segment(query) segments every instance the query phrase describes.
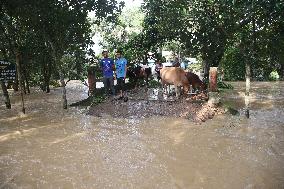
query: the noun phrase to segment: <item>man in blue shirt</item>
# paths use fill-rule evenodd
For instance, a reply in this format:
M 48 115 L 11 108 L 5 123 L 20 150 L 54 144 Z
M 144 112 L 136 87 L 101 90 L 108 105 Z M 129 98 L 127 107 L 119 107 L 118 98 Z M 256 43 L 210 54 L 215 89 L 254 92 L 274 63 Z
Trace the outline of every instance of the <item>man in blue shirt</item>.
M 122 57 L 122 53 L 121 51 L 117 51 L 116 54 L 117 59 L 116 59 L 115 63 L 116 75 L 118 88 L 120 91 L 120 99 L 123 99 L 125 91 L 125 83 L 127 68 L 127 61 L 126 59 Z
M 108 57 L 108 51 L 104 50 L 102 53 L 103 57 L 103 59 L 101 59 L 100 65 L 103 72 L 103 81 L 105 89 L 106 94 L 109 94 L 109 89 L 111 89 L 112 95 L 115 95 L 114 82 L 113 72 L 114 68 L 114 63 L 113 59 L 109 58 Z

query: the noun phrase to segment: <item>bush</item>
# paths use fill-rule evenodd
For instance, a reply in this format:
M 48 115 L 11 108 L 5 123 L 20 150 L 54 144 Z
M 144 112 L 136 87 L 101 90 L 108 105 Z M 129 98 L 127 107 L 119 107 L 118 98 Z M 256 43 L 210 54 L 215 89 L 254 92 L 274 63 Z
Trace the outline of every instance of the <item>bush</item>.
M 279 80 L 280 76 L 279 78 L 279 75 L 277 71 L 272 71 L 269 76 L 269 80 L 271 81 L 275 81 Z
M 51 80 L 50 83 L 50 85 L 56 88 L 61 86 L 62 85 L 58 82 L 60 81 L 55 80 Z

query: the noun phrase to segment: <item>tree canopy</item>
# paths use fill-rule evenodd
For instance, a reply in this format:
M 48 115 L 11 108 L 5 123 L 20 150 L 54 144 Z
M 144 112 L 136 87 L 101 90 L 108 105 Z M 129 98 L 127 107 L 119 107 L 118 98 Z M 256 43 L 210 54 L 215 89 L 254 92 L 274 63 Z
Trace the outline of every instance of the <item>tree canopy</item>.
M 181 49 L 189 56 L 201 56 L 205 70 L 205 74 L 208 74 L 209 66 L 220 66 L 220 62 L 225 58 L 228 60 L 227 53 L 233 49 L 238 49 L 245 47 L 240 53 L 245 53 L 249 59 L 254 51 L 255 58 L 254 63 L 255 78 L 258 74 L 256 70 L 263 70 L 262 74 L 267 75 L 265 72 L 269 66 L 270 70 L 277 68 L 279 72 L 283 76 L 283 40 L 283 20 L 284 4 L 281 0 L 271 1 L 252 0 L 246 1 L 204 0 L 200 1 L 196 0 L 174 0 L 170 1 L 160 0 L 145 0 L 142 6 L 145 16 L 143 24 L 143 30 L 139 36 L 131 41 L 130 46 L 134 46 L 145 50 L 161 48 L 164 44 L 177 41 L 180 45 Z M 242 63 L 240 59 L 237 63 Z
M 1 31 L 0 42 L 1 57 L 12 62 L 17 62 L 17 68 L 23 67 L 21 73 L 17 72 L 21 80 L 23 74 L 26 78 L 28 74 L 23 72 L 26 69 L 36 82 L 44 80 L 43 84 L 49 93 L 50 77 L 60 78 L 62 87 L 65 88 L 65 83 L 64 78 L 68 76 L 66 74 L 77 70 L 77 76 L 83 73 L 82 68 L 88 63 L 84 60 L 92 44 L 92 35 L 91 28 L 92 24 L 98 24 L 103 20 L 112 20 L 116 18 L 124 4 L 113 0 L 96 0 L 92 1 L 84 0 L 75 1 L 71 0 L 65 0 L 61 1 L 53 0 L 48 1 L 42 0 L 3 0 L 0 4 L 0 27 Z M 87 15 L 92 11 L 95 15 L 95 19 L 92 23 Z M 74 62 L 66 59 L 69 55 L 75 58 L 75 66 L 71 66 Z M 64 108 L 68 107 L 65 96 L 63 100 Z M 20 81 L 20 86 L 25 86 L 24 81 Z M 66 64 L 73 63 L 67 66 L 68 70 L 66 68 Z
M 227 79 L 234 80 L 244 79 L 245 65 L 249 63 L 252 69 L 252 76 L 256 79 L 268 79 L 271 72 L 276 71 L 283 79 L 284 75 L 284 3 L 280 0 L 266 1 L 258 0 L 240 1 L 234 0 L 230 1 L 220 0 L 145 0 L 140 8 L 126 9 L 122 10 L 125 2 L 113 0 L 21 0 L 1 0 L 0 5 L 0 58 L 17 64 L 18 77 L 13 88 L 17 89 L 17 84 L 29 93 L 29 85 L 39 85 L 44 91 L 49 92 L 49 84 L 54 80 L 59 80 L 65 95 L 65 79 L 84 79 L 88 65 L 94 55 L 92 48 L 94 35 L 100 33 L 103 39 L 100 44 L 109 50 L 122 49 L 130 62 L 146 62 L 148 58 L 148 52 L 154 52 L 157 58 L 162 48 L 177 49 L 185 56 L 201 57 L 204 69 L 205 77 L 208 77 L 209 66 L 217 66 L 223 68 Z M 63 94 L 63 106 L 67 108 L 67 101 Z M 88 18 L 91 13 L 94 19 Z

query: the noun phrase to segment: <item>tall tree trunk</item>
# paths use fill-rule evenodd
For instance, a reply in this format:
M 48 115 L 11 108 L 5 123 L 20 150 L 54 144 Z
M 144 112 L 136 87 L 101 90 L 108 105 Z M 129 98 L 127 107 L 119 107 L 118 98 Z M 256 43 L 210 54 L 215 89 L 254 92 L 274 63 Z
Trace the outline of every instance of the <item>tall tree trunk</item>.
M 203 73 L 204 71 L 203 81 L 207 83 L 208 79 L 209 79 L 209 75 L 210 65 L 208 60 L 204 59 L 203 60 Z
M 28 93 L 26 91 L 25 81 L 24 72 L 23 57 L 21 53 L 19 53 L 18 58 L 17 68 L 18 67 L 19 67 L 18 71 L 19 79 L 20 89 L 23 89 L 21 90 L 25 93 L 24 94 Z
M 145 66 L 148 62 L 148 51 L 149 50 L 145 51 L 143 59 L 143 63 Z
M 250 65 L 249 61 L 246 61 L 246 85 L 245 100 L 245 115 L 248 119 L 250 116 L 249 112 L 250 106 L 250 82 L 251 74 Z
M 16 77 L 14 82 L 13 83 L 13 88 L 15 92 L 19 91 L 19 81 L 18 77 L 19 79 L 18 75 L 18 71 L 16 73 Z M 18 70 L 18 68 L 16 69 Z
M 45 58 L 43 58 L 43 69 L 42 67 L 43 79 L 42 90 L 46 92 L 46 93 L 50 93 L 50 87 L 49 87 L 51 75 L 51 62 L 49 61 Z
M 24 94 L 28 94 L 27 93 L 25 82 L 24 74 L 22 72 L 22 83 L 20 84 L 22 87 Z
M 45 80 L 46 89 L 46 93 L 50 93 L 50 86 L 48 85 L 50 85 L 51 71 L 51 62 L 47 62 L 48 66 L 47 67 L 47 72 Z
M 23 80 L 21 67 L 20 63 L 22 58 L 21 55 L 21 53 L 20 52 L 16 52 L 16 61 L 17 69 L 18 77 L 20 85 L 19 84 L 20 89 L 22 104 L 22 112 L 25 113 L 24 97 L 23 94 Z
M 28 73 L 26 67 L 26 65 L 22 63 L 23 73 L 24 78 L 24 82 L 26 85 L 26 89 L 28 94 L 30 94 L 30 90 Z
M 252 36 L 253 42 L 251 47 L 252 57 L 252 61 L 249 61 L 250 58 L 247 58 L 246 61 L 246 84 L 245 101 L 245 115 L 248 119 L 250 116 L 249 112 L 250 106 L 250 89 L 251 71 L 251 66 L 250 62 L 254 63 L 256 59 L 256 27 L 254 11 L 254 0 L 252 0 L 252 12 L 253 10 L 252 19 Z
M 61 69 L 60 71 L 60 81 L 62 89 L 62 93 L 63 107 L 65 109 L 67 109 L 67 105 L 66 90 L 66 84 L 64 79 L 64 75 Z
M 8 91 L 6 85 L 4 81 L 1 81 L 1 86 L 3 93 L 3 94 L 5 101 L 6 107 L 7 109 L 11 109 L 11 105 Z
M 95 94 L 96 88 L 96 79 L 95 68 L 92 66 L 91 65 L 88 69 L 88 84 L 89 88 L 88 95 L 91 96 Z

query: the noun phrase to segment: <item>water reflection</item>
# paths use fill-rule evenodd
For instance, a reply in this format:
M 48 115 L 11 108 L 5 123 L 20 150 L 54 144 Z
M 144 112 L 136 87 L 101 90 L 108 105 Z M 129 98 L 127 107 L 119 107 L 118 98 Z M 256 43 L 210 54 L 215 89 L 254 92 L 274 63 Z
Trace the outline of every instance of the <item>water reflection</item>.
M 251 119 L 246 119 L 242 116 L 221 115 L 201 124 L 194 123 L 184 119 L 153 117 L 145 119 L 114 119 L 110 117 L 98 118 L 86 115 L 87 109 L 71 108 L 62 112 L 60 100 L 60 90 L 55 90 L 50 94 L 46 94 L 36 91 L 27 97 L 27 115 L 19 114 L 20 108 L 19 97 L 16 93 L 12 98 L 13 109 L 7 111 L 1 103 L 0 112 L 0 188 L 166 188 L 284 188 L 284 109 L 283 99 L 284 83 L 253 83 L 252 92 L 252 106 Z M 244 83 L 233 83 L 235 90 L 226 92 L 225 101 L 240 110 L 243 106 Z M 68 96 L 70 103 L 86 97 L 84 91 L 85 87 L 75 82 L 70 84 L 68 88 Z

